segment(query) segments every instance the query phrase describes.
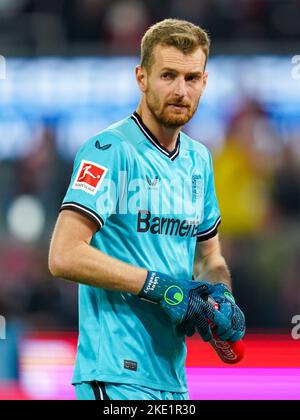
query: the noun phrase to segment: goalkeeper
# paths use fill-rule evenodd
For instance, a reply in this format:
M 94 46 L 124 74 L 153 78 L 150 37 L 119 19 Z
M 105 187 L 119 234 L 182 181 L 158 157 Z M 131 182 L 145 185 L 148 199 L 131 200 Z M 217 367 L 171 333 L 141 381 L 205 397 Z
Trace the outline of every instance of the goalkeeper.
M 136 112 L 127 118 L 114 124 L 86 142 L 78 152 L 75 160 L 71 182 L 63 202 L 50 247 L 49 268 L 53 275 L 79 283 L 79 340 L 73 379 L 78 399 L 107 399 L 134 400 L 138 399 L 173 400 L 189 399 L 184 366 L 186 357 L 185 335 L 191 336 L 197 331 L 206 342 L 211 339 L 210 320 L 216 325 L 220 338 L 235 341 L 243 336 L 245 329 L 243 314 L 229 294 L 231 284 L 229 272 L 220 251 L 218 232 L 220 216 L 215 190 L 211 155 L 207 148 L 184 134 L 181 129 L 194 115 L 207 82 L 206 64 L 209 51 L 209 38 L 204 30 L 186 21 L 169 19 L 158 23 L 149 29 L 143 37 L 141 49 L 141 63 L 136 69 L 136 79 L 141 92 L 141 99 Z M 220 312 L 213 309 L 205 300 L 209 294 L 220 304 Z

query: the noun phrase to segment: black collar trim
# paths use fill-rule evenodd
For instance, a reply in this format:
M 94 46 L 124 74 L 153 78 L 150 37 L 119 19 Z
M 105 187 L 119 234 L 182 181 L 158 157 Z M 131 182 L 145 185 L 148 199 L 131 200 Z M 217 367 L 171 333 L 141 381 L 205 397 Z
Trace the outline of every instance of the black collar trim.
M 170 151 L 160 144 L 160 143 L 150 130 L 149 130 L 143 122 L 140 116 L 137 112 L 134 112 L 131 116 L 131 118 L 137 125 L 146 137 L 158 150 L 169 158 L 173 161 L 179 155 L 180 147 L 180 132 L 179 135 L 178 134 L 176 145 L 174 150 L 170 152 Z

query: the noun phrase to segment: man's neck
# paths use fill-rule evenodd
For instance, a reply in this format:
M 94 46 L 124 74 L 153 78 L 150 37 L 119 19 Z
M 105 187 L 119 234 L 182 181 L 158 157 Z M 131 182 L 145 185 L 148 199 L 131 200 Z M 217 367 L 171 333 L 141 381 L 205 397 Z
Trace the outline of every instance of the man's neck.
M 181 127 L 177 128 L 170 128 L 162 126 L 156 121 L 148 107 L 143 107 L 141 103 L 137 108 L 137 112 L 142 119 L 147 128 L 152 132 L 162 146 L 164 146 L 167 150 L 172 151 L 175 149 L 179 132 L 180 132 Z

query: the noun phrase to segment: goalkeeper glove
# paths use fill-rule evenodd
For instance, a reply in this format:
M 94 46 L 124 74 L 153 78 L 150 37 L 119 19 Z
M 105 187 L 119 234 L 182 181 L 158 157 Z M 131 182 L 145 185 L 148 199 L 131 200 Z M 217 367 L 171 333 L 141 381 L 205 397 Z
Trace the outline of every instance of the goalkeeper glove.
M 227 319 L 227 323 L 219 322 L 217 327 L 216 332 L 219 338 L 223 341 L 228 341 L 235 342 L 243 338 L 246 329 L 245 322 L 245 318 L 243 313 L 236 303 L 234 298 L 232 294 L 228 288 L 222 283 L 214 284 L 214 289 L 210 296 L 219 304 L 219 309 L 220 313 Z
M 213 291 L 213 287 L 210 283 L 201 281 L 185 281 L 177 280 L 158 272 L 149 271 L 144 285 L 138 296 L 142 299 L 154 303 L 158 303 L 176 326 L 179 334 L 194 335 L 195 327 L 205 342 L 212 339 L 211 329 L 207 321 L 208 311 L 213 319 L 213 312 L 217 312 L 201 297 L 206 297 Z

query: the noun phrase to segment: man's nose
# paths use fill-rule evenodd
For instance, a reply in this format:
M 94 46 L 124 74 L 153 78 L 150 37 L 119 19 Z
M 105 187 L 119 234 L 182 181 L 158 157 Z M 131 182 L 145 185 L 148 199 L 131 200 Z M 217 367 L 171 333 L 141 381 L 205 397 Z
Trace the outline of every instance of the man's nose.
M 176 96 L 183 97 L 186 95 L 186 82 L 184 77 L 178 77 L 176 80 L 176 84 L 174 93 L 175 93 Z

